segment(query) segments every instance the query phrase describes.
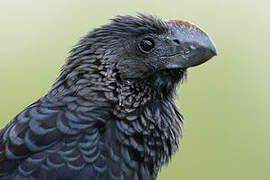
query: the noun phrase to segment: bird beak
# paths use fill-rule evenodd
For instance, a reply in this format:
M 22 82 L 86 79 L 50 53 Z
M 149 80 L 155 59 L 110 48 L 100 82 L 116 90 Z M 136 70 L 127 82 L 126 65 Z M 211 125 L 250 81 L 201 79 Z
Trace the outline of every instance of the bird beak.
M 169 69 L 180 68 L 186 68 L 199 65 L 205 62 L 218 54 L 215 45 L 211 39 L 206 33 L 196 26 L 187 22 L 176 20 L 170 20 L 169 23 L 174 31 L 172 37 L 169 38 L 169 43 L 171 46 L 172 51 L 174 55 L 169 57 L 168 62 L 165 68 Z

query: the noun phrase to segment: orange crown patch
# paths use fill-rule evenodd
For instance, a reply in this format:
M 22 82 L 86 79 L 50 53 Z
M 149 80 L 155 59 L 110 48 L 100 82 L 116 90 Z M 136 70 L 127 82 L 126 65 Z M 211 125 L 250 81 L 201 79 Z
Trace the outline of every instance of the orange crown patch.
M 170 20 L 167 22 L 170 22 L 182 25 L 192 26 L 196 28 L 201 29 L 199 27 L 189 22 L 181 20 Z

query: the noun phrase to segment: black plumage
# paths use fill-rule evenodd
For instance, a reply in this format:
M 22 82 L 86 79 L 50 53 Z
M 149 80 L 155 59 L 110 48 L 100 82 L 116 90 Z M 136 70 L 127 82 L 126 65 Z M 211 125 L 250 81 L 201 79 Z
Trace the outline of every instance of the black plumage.
M 167 163 L 178 147 L 179 139 L 182 135 L 181 126 L 183 119 L 173 100 L 177 84 L 186 76 L 186 68 L 200 64 L 216 55 L 215 47 L 207 35 L 196 26 L 183 21 L 165 21 L 153 16 L 140 15 L 138 17 L 126 16 L 118 16 L 109 24 L 93 30 L 80 40 L 78 44 L 72 49 L 66 63 L 63 67 L 59 76 L 49 92 L 43 97 L 22 111 L 5 127 L 0 131 L 0 179 L 12 179 L 16 180 L 29 179 L 55 179 L 59 180 L 63 179 L 120 180 L 145 180 L 156 179 L 157 174 L 163 164 Z

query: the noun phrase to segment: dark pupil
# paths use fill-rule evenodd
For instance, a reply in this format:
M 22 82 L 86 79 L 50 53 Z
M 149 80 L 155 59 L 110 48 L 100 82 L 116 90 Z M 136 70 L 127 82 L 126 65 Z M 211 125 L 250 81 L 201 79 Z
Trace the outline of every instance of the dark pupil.
M 142 49 L 142 50 L 146 51 L 150 51 L 154 46 L 154 44 L 151 40 L 147 39 L 143 39 L 140 43 L 140 45 Z

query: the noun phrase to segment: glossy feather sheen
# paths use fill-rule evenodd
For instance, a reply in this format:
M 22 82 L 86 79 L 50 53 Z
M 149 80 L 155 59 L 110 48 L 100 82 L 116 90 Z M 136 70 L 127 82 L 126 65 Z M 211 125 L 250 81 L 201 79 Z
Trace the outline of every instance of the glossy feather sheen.
M 168 162 L 177 149 L 181 132 L 182 117 L 174 103 L 173 98 L 176 86 L 185 75 L 185 70 L 164 70 L 150 75 L 146 73 L 144 69 L 137 69 L 139 73 L 143 72 L 146 78 L 139 80 L 128 80 L 124 78 L 130 76 L 130 69 L 122 69 L 117 66 L 119 57 L 118 52 L 123 50 L 121 44 L 124 38 L 150 33 L 160 34 L 169 32 L 168 25 L 163 21 L 155 17 L 142 15 L 138 18 L 130 17 L 117 17 L 111 24 L 95 30 L 82 39 L 72 51 L 57 80 L 48 94 L 41 98 L 17 115 L 0 133 L 0 179 L 34 179 L 43 180 L 60 179 L 123 180 L 146 180 L 155 179 L 162 165 Z M 125 67 L 129 64 L 121 64 Z M 116 48 L 113 44 L 118 44 Z M 134 66 L 136 72 L 136 62 Z M 151 71 L 150 67 L 147 72 Z

